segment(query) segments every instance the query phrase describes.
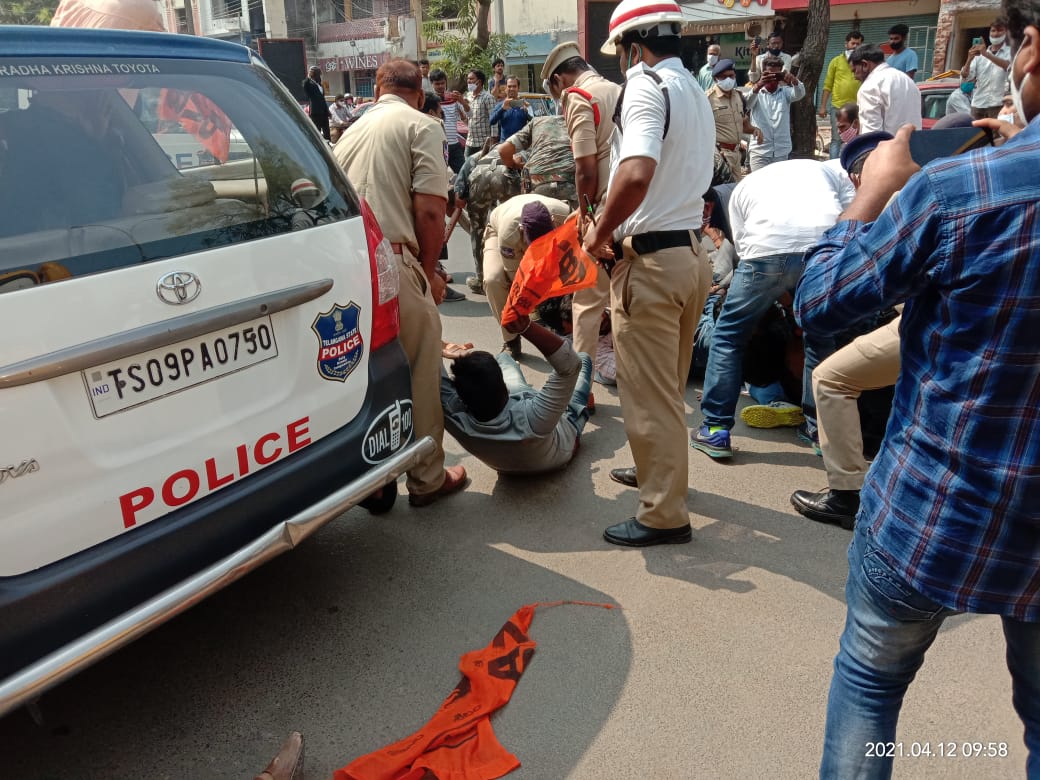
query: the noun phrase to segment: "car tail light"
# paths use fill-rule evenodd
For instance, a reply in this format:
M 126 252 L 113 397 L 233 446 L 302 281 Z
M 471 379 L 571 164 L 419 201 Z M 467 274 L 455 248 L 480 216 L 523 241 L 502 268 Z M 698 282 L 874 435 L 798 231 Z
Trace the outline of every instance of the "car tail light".
M 361 208 L 370 261 L 373 299 L 373 308 L 371 346 L 373 350 L 382 347 L 397 337 L 400 329 L 400 320 L 398 298 L 400 280 L 391 244 L 384 236 L 373 213 L 367 203 L 362 198 Z

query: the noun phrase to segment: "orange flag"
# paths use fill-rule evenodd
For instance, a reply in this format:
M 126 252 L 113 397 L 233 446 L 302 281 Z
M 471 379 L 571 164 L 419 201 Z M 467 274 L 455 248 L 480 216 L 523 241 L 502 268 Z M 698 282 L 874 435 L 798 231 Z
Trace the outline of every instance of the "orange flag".
M 432 777 L 438 780 L 494 780 L 520 766 L 519 760 L 498 742 L 490 722 L 490 714 L 507 703 L 534 653 L 536 644 L 527 634 L 536 608 L 570 603 L 612 609 L 614 605 L 583 602 L 552 602 L 526 605 L 520 608 L 501 629 L 487 647 L 467 653 L 461 657 L 459 667 L 464 677 L 426 725 L 416 733 L 382 749 L 357 759 L 335 773 L 334 780 L 426 780 Z
M 212 101 L 202 94 L 163 88 L 159 105 L 158 117 L 165 121 L 176 121 L 188 132 L 197 138 L 219 163 L 227 162 L 230 149 L 230 133 L 232 125 L 225 113 Z
M 573 214 L 557 229 L 535 240 L 525 252 L 513 281 L 507 301 L 502 313 L 501 323 L 505 325 L 531 312 L 543 300 L 595 286 L 599 267 L 597 261 L 581 249 L 581 241 L 578 235 L 577 214 Z

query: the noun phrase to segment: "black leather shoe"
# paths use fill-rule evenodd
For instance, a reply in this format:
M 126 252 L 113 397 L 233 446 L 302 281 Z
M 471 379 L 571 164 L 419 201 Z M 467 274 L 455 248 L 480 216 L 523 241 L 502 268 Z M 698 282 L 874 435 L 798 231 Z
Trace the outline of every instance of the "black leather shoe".
M 609 477 L 616 482 L 634 488 L 638 487 L 636 472 L 634 467 L 622 468 L 614 469 L 609 472 Z
M 677 528 L 665 529 L 660 529 L 644 526 L 633 517 L 625 521 L 610 527 L 605 530 L 603 535 L 605 540 L 613 544 L 632 547 L 643 547 L 664 544 L 672 544 L 687 543 L 692 541 L 692 529 L 689 524 Z
M 859 490 L 836 490 L 826 489 L 819 492 L 795 491 L 790 498 L 792 504 L 797 511 L 812 520 L 819 522 L 839 525 L 846 530 L 853 530 L 860 503 Z

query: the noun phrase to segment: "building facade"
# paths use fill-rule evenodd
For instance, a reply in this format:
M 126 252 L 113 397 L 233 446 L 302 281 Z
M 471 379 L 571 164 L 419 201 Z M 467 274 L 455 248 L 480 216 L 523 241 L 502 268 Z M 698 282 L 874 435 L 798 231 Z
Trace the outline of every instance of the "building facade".
M 1001 3 L 997 0 L 943 0 L 939 9 L 933 67 L 935 73 L 958 69 L 963 66 L 973 38 L 987 36 L 989 27 L 992 21 L 1002 16 Z

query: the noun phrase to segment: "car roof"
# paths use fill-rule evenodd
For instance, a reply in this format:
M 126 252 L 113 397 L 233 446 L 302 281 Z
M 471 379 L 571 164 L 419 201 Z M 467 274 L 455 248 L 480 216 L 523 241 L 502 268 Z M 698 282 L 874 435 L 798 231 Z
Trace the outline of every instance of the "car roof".
M 0 56 L 33 57 L 86 57 L 99 56 L 129 58 L 201 59 L 248 63 L 251 55 L 250 50 L 242 45 L 204 37 L 151 32 L 86 28 L 65 28 L 34 26 L 0 26 Z

